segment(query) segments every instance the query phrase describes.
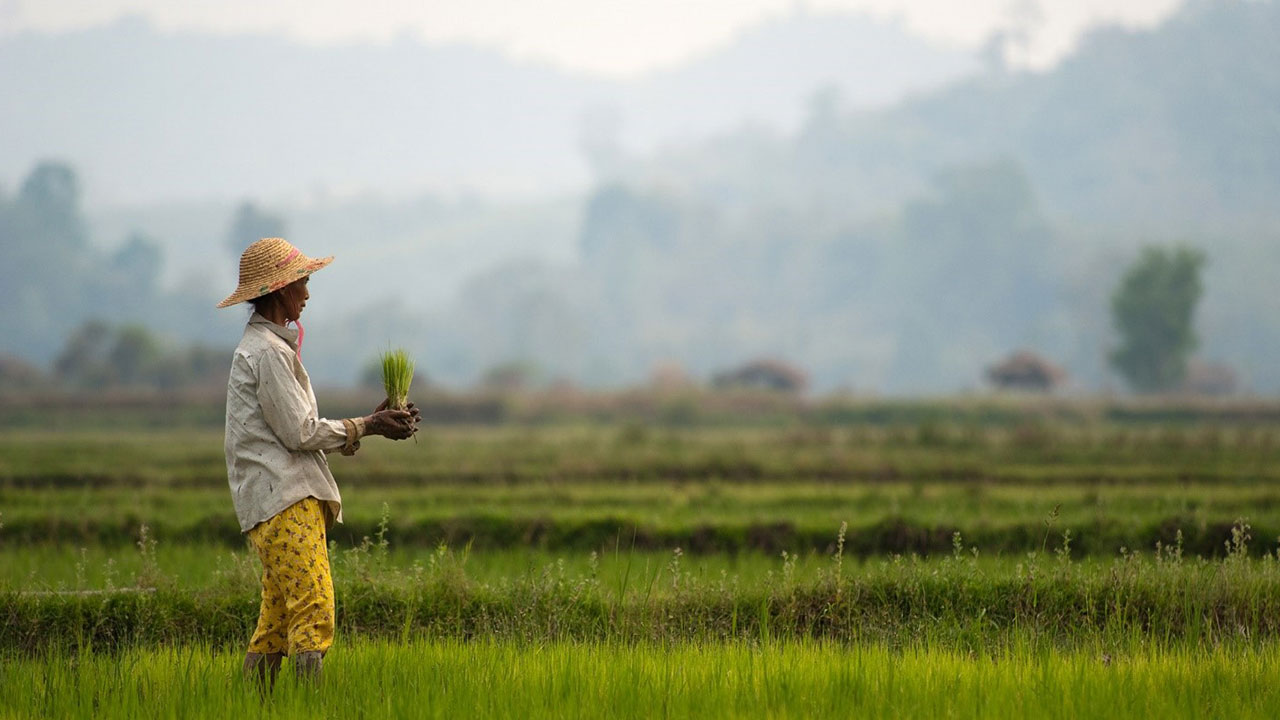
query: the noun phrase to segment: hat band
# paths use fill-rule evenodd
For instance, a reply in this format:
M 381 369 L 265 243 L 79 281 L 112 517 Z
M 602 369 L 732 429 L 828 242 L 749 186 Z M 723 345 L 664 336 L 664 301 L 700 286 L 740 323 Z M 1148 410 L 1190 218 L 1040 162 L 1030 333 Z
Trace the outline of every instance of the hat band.
M 287 255 L 284 259 L 276 263 L 275 268 L 281 268 L 289 263 L 301 253 L 295 246 Z

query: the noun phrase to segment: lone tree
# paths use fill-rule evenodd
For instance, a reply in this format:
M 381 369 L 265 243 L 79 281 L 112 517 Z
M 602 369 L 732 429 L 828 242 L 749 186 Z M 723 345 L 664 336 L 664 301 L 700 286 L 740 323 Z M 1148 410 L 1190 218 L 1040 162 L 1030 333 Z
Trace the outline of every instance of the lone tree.
M 1110 362 L 1125 378 L 1134 390 L 1145 393 L 1177 390 L 1185 377 L 1188 359 L 1199 343 L 1193 325 L 1194 310 L 1203 292 L 1201 271 L 1206 261 L 1204 254 L 1196 249 L 1181 247 L 1172 249 L 1149 247 L 1144 249 L 1140 258 L 1128 268 L 1112 297 L 1113 322 L 1121 337 L 1121 344 L 1110 353 Z

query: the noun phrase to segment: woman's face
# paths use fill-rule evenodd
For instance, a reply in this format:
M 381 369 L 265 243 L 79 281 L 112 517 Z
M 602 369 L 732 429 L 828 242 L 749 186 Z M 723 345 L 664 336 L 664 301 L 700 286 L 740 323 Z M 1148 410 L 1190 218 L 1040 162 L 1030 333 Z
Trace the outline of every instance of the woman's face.
M 309 275 L 304 277 L 288 285 L 281 289 L 281 299 L 286 321 L 295 322 L 299 319 L 309 297 L 308 285 Z

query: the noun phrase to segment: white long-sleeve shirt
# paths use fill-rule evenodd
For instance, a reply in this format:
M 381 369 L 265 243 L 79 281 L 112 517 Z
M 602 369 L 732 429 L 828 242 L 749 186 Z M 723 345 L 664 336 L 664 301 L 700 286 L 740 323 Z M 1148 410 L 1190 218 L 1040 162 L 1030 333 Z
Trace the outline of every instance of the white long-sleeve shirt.
M 227 392 L 225 447 L 229 483 L 235 509 L 243 533 L 306 497 L 314 497 L 327 504 L 329 524 L 342 521 L 341 495 L 325 458 L 326 452 L 354 446 L 364 431 L 363 420 L 342 421 L 320 418 L 314 392 L 298 354 L 298 330 L 278 326 L 255 312 L 251 317 L 233 357 Z

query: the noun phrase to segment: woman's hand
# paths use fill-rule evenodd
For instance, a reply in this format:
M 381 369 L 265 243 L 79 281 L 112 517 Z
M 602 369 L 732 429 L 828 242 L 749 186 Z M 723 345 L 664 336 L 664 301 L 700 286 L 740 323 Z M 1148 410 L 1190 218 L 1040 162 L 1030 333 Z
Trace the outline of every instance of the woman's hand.
M 388 410 L 385 399 L 372 414 L 364 418 L 365 426 L 365 433 L 369 435 L 380 435 L 395 440 L 402 440 L 413 436 L 418 430 L 418 424 L 421 418 L 420 411 L 410 402 L 405 410 Z

